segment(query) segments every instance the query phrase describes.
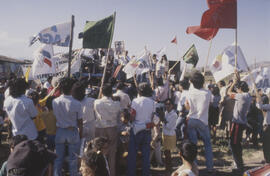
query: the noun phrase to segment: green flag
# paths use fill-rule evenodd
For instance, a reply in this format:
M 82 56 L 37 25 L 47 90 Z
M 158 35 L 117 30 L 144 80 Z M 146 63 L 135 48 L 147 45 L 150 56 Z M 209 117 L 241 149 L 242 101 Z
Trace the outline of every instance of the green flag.
M 97 21 L 87 21 L 85 27 L 84 26 L 83 39 L 83 48 L 89 48 L 93 49 L 100 48 L 110 48 L 113 36 L 115 21 L 115 17 L 116 13 L 114 13 L 114 14 L 101 20 Z
M 184 55 L 183 58 L 183 59 L 186 63 L 194 65 L 192 66 L 195 67 L 196 67 L 197 63 L 199 59 L 197 52 L 197 51 L 194 44 L 193 44 Z

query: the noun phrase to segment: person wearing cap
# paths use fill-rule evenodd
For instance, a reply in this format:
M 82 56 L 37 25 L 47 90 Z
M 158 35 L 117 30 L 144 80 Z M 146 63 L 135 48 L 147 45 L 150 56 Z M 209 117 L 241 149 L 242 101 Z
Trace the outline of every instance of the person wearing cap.
M 65 152 L 65 146 L 68 146 L 68 155 L 69 172 L 70 176 L 77 176 L 78 172 L 78 159 L 76 153 L 78 156 L 80 149 L 80 139 L 82 136 L 82 132 L 83 128 L 82 123 L 82 112 L 81 103 L 77 100 L 71 96 L 72 87 L 75 81 L 71 78 L 63 78 L 60 83 L 60 88 L 63 94 L 59 97 L 54 99 L 52 104 L 53 108 L 53 112 L 56 118 L 56 127 L 57 127 L 55 139 L 55 146 L 57 157 L 54 163 L 54 176 L 62 176 L 62 165 L 64 160 Z
M 19 78 L 10 82 L 10 96 L 7 97 L 4 102 L 4 109 L 6 112 L 12 124 L 12 132 L 14 136 L 19 135 L 19 134 L 26 135 L 28 139 L 33 140 L 37 138 L 38 136 L 37 130 L 33 120 L 37 115 L 38 113 L 36 108 L 34 105 L 33 101 L 25 96 L 25 92 L 27 87 L 27 84 L 24 79 L 20 78 Z
M 241 144 L 243 132 L 245 129 L 247 122 L 247 115 L 252 101 L 252 97 L 251 96 L 248 92 L 249 91 L 248 84 L 244 81 L 240 81 L 240 76 L 238 72 L 236 70 L 235 74 L 235 78 L 228 91 L 228 95 L 229 95 L 231 99 L 235 99 L 235 106 L 234 104 L 232 123 L 230 131 L 230 146 L 232 153 L 236 166 L 236 168 L 235 169 L 233 165 L 232 171 L 235 172 L 242 172 L 244 168 L 242 154 L 242 146 Z M 232 91 L 235 86 L 236 88 L 236 93 Z
M 49 166 L 49 164 L 53 163 L 53 162 L 56 157 L 55 153 L 46 149 L 46 147 L 36 140 L 27 140 L 20 143 L 16 146 L 15 146 L 14 150 L 10 155 L 8 158 L 7 163 L 7 172 L 8 176 L 45 176 L 46 171 Z
M 136 159 L 137 151 L 140 150 L 142 151 L 143 164 L 142 165 L 142 175 L 147 176 L 150 174 L 150 151 L 151 133 L 150 129 L 154 127 L 154 123 L 152 121 L 153 115 L 156 109 L 155 102 L 152 98 L 152 90 L 149 84 L 145 82 L 139 84 L 138 88 L 139 96 L 132 101 L 131 106 L 132 110 L 131 111 L 132 127 L 130 131 L 130 138 L 128 152 L 128 165 L 127 176 L 136 176 Z
M 109 145 L 110 147 L 107 155 L 108 157 L 108 162 L 110 170 L 110 176 L 115 176 L 116 174 L 116 154 L 117 148 L 118 134 L 118 130 L 117 128 L 119 120 L 120 112 L 120 102 L 118 101 L 113 101 L 112 98 L 112 87 L 110 83 L 106 83 L 102 88 L 102 91 L 103 97 L 100 99 L 95 100 L 94 105 L 94 109 L 96 117 L 96 126 L 95 137 L 106 137 L 109 141 Z
M 208 112 L 211 99 L 211 93 L 210 91 L 203 88 L 204 82 L 204 76 L 199 72 L 194 72 L 191 76 L 190 81 L 191 85 L 187 96 L 186 95 L 185 107 L 189 112 L 187 115 L 187 127 L 188 137 L 191 142 L 195 144 L 197 144 L 198 137 L 198 133 L 200 135 L 203 141 L 205 149 L 205 154 L 207 170 L 208 170 L 209 174 L 214 172 L 213 167 L 213 156 L 210 133 L 208 125 Z

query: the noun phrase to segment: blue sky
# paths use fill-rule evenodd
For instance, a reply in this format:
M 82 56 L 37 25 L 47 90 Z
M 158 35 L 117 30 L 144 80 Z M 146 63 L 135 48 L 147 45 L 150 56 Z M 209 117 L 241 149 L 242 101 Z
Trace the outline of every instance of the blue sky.
M 145 46 L 154 53 L 166 45 L 169 60 L 176 60 L 178 56 L 182 56 L 189 47 L 194 43 L 198 51 L 200 59 L 198 65 L 202 67 L 205 63 L 209 46 L 209 42 L 199 38 L 194 35 L 188 35 L 185 33 L 187 26 L 199 25 L 203 12 L 208 8 L 205 0 L 104 0 L 20 0 L 7 0 L 1 2 L 0 15 L 0 55 L 11 56 L 9 57 L 31 59 L 33 51 L 39 47 L 41 43 L 36 43 L 32 47 L 28 47 L 29 37 L 37 33 L 41 30 L 54 24 L 69 21 L 72 14 L 75 15 L 74 48 L 81 48 L 82 44 L 81 40 L 77 39 L 78 33 L 82 31 L 86 20 L 98 20 L 110 15 L 116 10 L 116 23 L 113 41 L 124 40 L 126 49 L 129 50 L 130 55 L 140 53 Z M 270 39 L 270 0 L 238 0 L 238 42 L 249 64 L 253 64 L 256 57 L 257 62 L 267 60 L 269 61 Z M 217 54 L 221 53 L 223 49 L 234 42 L 235 34 L 233 29 L 220 29 L 216 37 L 214 38 L 210 55 L 209 62 L 210 64 Z M 175 34 L 178 40 L 178 47 L 170 43 Z M 67 51 L 67 47 L 63 50 Z

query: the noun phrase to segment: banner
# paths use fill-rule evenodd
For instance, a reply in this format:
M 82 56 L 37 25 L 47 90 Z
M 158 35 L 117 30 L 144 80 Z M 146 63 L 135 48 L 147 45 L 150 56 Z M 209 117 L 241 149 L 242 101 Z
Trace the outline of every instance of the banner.
M 51 67 L 47 66 L 49 65 L 45 63 L 38 63 L 41 65 L 38 65 L 36 59 L 34 62 L 36 62 L 34 65 L 34 63 L 32 64 L 31 73 L 33 74 L 30 74 L 28 79 L 30 80 L 33 79 L 42 79 L 47 78 L 50 76 L 63 76 L 67 73 L 68 67 L 68 63 L 69 59 L 68 58 L 68 54 L 60 54 L 53 56 L 51 59 Z M 83 52 L 82 48 L 81 50 L 79 50 L 73 51 L 71 65 L 71 74 L 73 74 L 80 71 L 81 65 L 81 55 Z M 42 56 L 44 55 L 39 55 L 40 58 L 44 57 Z M 21 67 L 23 68 L 24 71 L 24 67 L 28 67 L 26 66 Z
M 210 69 L 214 77 L 216 82 L 218 82 L 223 79 L 230 75 L 230 74 L 234 73 L 235 67 L 235 46 L 234 44 L 230 46 L 224 49 L 224 50 L 221 54 L 216 57 L 210 67 Z M 248 71 L 248 66 L 246 60 L 240 47 L 241 46 L 236 46 L 238 47 L 237 50 L 238 50 L 237 55 L 237 70 L 240 71 Z
M 67 23 L 57 24 L 52 26 L 41 31 L 36 35 L 30 38 L 30 46 L 38 40 L 42 43 L 47 44 L 55 45 L 59 46 L 68 47 L 70 42 L 71 36 L 70 37 L 71 31 L 71 22 L 65 22 Z

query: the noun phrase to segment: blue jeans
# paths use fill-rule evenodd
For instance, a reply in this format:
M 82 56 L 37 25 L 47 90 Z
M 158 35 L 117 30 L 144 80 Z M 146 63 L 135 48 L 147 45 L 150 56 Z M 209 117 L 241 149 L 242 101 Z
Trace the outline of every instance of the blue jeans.
M 62 166 L 65 156 L 65 145 L 69 146 L 68 147 L 68 158 L 69 170 L 70 176 L 77 176 L 78 172 L 78 160 L 76 155 L 79 155 L 80 145 L 80 139 L 79 135 L 78 130 L 74 128 L 73 130 L 70 129 L 58 128 L 56 133 L 55 140 L 55 146 L 57 157 L 55 160 L 54 165 L 54 176 L 62 176 Z
M 148 176 L 150 173 L 150 149 L 151 135 L 151 131 L 149 130 L 144 130 L 139 132 L 135 135 L 134 136 L 133 129 L 131 129 L 130 132 L 130 138 L 128 152 L 128 159 L 127 157 L 128 162 L 128 166 L 127 175 L 130 176 L 135 176 L 136 174 L 136 160 L 137 152 L 139 149 L 142 153 L 142 157 L 143 161 L 142 166 L 142 176 Z
M 188 137 L 191 142 L 195 144 L 197 144 L 197 140 L 198 140 L 197 134 L 199 134 L 202 139 L 204 144 L 205 150 L 206 163 L 207 169 L 213 169 L 213 155 L 212 150 L 210 133 L 208 125 L 205 125 L 201 120 L 189 118 L 187 128 L 188 133 Z

